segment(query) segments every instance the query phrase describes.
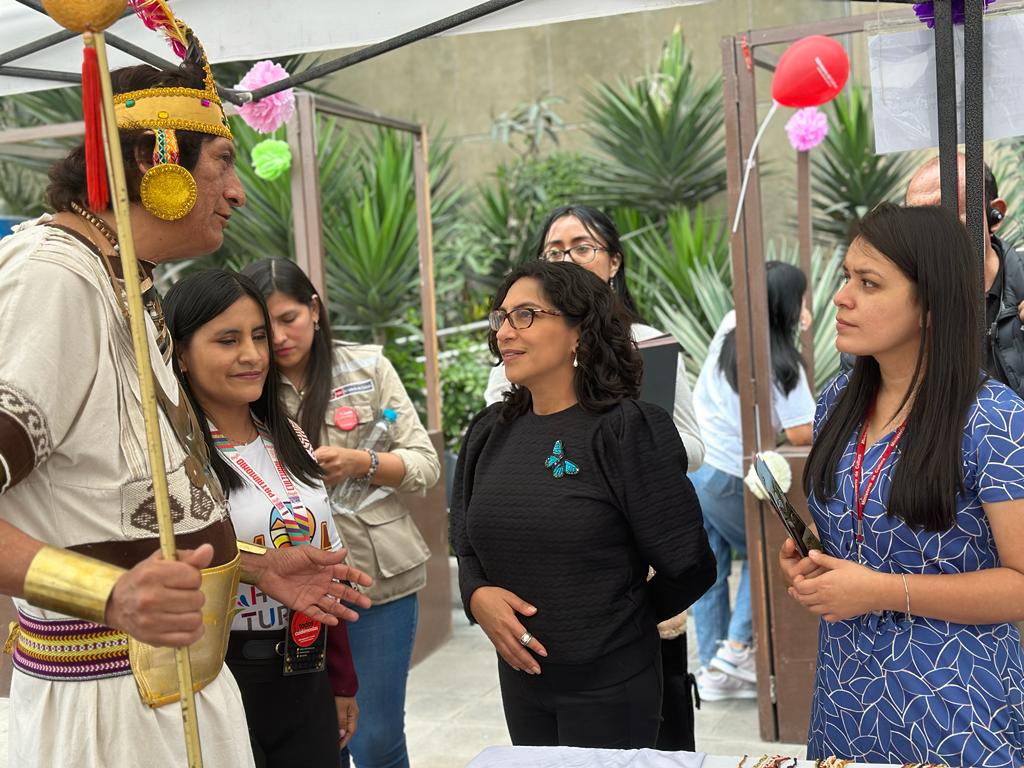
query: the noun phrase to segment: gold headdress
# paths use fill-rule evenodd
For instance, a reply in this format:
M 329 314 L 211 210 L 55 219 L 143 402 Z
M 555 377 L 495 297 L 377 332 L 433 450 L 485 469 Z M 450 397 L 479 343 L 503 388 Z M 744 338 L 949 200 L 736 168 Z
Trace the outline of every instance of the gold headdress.
M 147 27 L 164 33 L 178 57 L 202 67 L 205 73 L 203 88 L 161 87 L 141 90 L 114 96 L 117 128 L 152 130 L 155 136 L 153 166 L 143 177 L 140 193 L 144 207 L 152 214 L 164 220 L 177 220 L 187 215 L 194 206 L 197 195 L 195 180 L 186 168 L 180 167 L 176 130 L 185 130 L 232 138 L 231 133 L 204 50 L 191 29 L 174 17 L 165 0 L 129 0 L 133 10 Z M 122 14 L 127 0 L 43 0 L 44 9 L 64 27 L 85 33 L 85 53 L 82 72 L 86 159 L 89 206 L 95 210 L 106 209 L 109 199 L 100 122 L 100 90 L 97 58 L 90 33 L 106 28 Z
M 159 218 L 171 221 L 183 218 L 193 209 L 197 195 L 196 183 L 190 172 L 178 164 L 179 156 L 176 130 L 200 132 L 228 138 L 232 137 L 207 58 L 201 44 L 190 28 L 175 18 L 164 0 L 131 0 L 132 8 L 148 28 L 164 31 L 174 51 L 182 58 L 201 65 L 205 72 L 203 88 L 159 87 L 115 95 L 114 101 L 118 129 L 134 130 L 139 129 L 152 130 L 155 136 L 153 166 L 144 175 L 139 189 L 145 209 Z

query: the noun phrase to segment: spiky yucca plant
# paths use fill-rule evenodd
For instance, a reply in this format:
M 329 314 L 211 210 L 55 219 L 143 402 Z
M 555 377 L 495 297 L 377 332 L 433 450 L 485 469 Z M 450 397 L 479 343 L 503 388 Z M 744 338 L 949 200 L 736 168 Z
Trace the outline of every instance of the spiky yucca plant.
M 698 82 L 681 30 L 678 26 L 664 46 L 658 65 L 653 72 L 635 81 L 620 80 L 617 84 L 600 84 L 595 92 L 586 94 L 587 132 L 602 155 L 601 160 L 587 177 L 587 185 L 593 188 L 593 200 L 597 205 L 633 207 L 656 219 L 664 219 L 672 209 L 682 206 L 690 208 L 726 189 L 726 177 L 720 78 L 716 75 L 703 83 Z
M 907 182 L 920 161 L 919 153 L 875 154 L 870 102 L 861 89 L 852 87 L 832 101 L 828 109 L 829 131 L 821 146 L 812 153 L 812 175 L 816 216 L 815 235 L 828 237 L 844 245 L 852 241 L 861 217 L 883 201 L 899 202 L 903 199 Z
M 684 299 L 681 290 L 671 283 L 656 295 L 654 313 L 658 325 L 680 342 L 686 357 L 686 369 L 692 385 L 703 366 L 714 332 L 728 311 L 733 309 L 733 288 L 731 270 L 720 271 L 714 261 L 714 256 L 699 258 L 687 270 L 687 277 L 695 296 L 693 300 Z M 835 308 L 832 298 L 840 283 L 842 263 L 842 249 L 816 246 L 811 256 L 812 274 L 809 281 L 810 301 L 813 316 L 815 375 L 814 387 L 816 391 L 839 370 L 839 357 L 835 345 Z M 765 260 L 779 260 L 799 265 L 798 251 L 795 246 L 769 242 L 765 255 Z
M 65 155 L 79 139 L 51 139 L 34 141 L 31 146 L 0 145 L 0 211 L 11 215 L 38 216 L 45 211 L 45 189 L 48 182 L 46 174 L 51 164 Z M 42 91 L 0 98 L 0 129 L 4 129 L 73 122 L 81 119 L 81 91 L 77 87 Z
M 654 318 L 658 294 L 667 286 L 671 286 L 688 304 L 697 301 L 700 286 L 690 279 L 690 271 L 698 267 L 710 269 L 718 278 L 729 273 L 729 256 L 727 226 L 722 217 L 711 212 L 699 203 L 692 212 L 682 208 L 668 212 L 665 221 L 659 224 L 632 208 L 616 208 L 612 214 L 618 230 L 625 233 L 622 238 L 629 260 L 630 289 L 643 318 Z

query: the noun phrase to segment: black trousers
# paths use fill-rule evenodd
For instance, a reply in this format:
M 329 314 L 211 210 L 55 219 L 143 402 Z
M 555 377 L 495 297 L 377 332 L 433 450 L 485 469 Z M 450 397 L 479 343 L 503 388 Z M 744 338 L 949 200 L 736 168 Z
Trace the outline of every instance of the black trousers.
M 242 696 L 256 768 L 337 768 L 339 759 L 339 742 L 337 718 L 333 694 L 326 671 L 290 676 L 283 676 L 283 659 L 279 656 L 269 659 L 252 660 L 242 658 L 230 651 L 226 662 L 238 684 Z M 232 650 L 238 647 L 238 636 L 266 637 L 278 633 L 258 632 L 232 632 Z
M 666 751 L 695 751 L 694 712 L 694 692 L 696 688 L 696 680 L 688 671 L 687 646 L 687 637 L 684 633 L 673 639 L 661 641 L 663 676 L 662 721 L 658 736 L 657 748 Z
M 661 657 L 657 657 L 651 664 L 633 677 L 611 686 L 590 690 L 558 690 L 546 685 L 542 674 L 536 677 L 515 671 L 499 658 L 499 680 L 506 722 L 513 745 L 521 746 L 566 746 L 617 749 L 654 748 L 657 744 L 662 693 Z

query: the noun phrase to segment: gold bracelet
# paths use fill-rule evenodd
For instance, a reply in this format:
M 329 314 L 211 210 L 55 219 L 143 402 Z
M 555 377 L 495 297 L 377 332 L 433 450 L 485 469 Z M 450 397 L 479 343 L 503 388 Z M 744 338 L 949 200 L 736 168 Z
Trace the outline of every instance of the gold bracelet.
M 249 554 L 261 557 L 266 555 L 269 548 L 259 545 L 239 540 L 235 542 L 239 553 Z M 256 573 L 245 568 L 243 559 L 240 567 L 239 576 L 240 581 L 248 584 L 257 585 L 258 577 Z
M 37 606 L 101 624 L 105 623 L 105 613 L 107 604 L 115 584 L 125 569 L 71 551 L 50 546 L 45 546 L 40 549 L 31 562 L 25 576 L 23 592 L 25 599 Z

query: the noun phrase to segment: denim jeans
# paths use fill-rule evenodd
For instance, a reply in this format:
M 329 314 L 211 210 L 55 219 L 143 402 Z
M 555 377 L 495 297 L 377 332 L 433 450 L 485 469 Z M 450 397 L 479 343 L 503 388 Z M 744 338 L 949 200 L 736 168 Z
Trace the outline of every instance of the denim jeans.
M 364 610 L 355 609 L 360 615 L 359 620 L 348 624 L 349 639 L 359 685 L 356 698 L 360 711 L 357 730 L 347 749 L 341 752 L 341 768 L 349 768 L 349 754 L 358 768 L 410 768 L 404 729 L 406 686 L 418 616 L 418 597 L 414 594 Z
M 735 642 L 749 644 L 753 638 L 746 537 L 743 502 L 743 480 L 706 465 L 689 475 L 700 501 L 710 546 L 717 560 L 717 577 L 713 586 L 692 607 L 697 634 L 700 665 L 706 667 L 715 654 L 718 642 L 727 639 Z M 734 610 L 730 613 L 728 578 L 730 573 L 733 550 L 744 559 Z

